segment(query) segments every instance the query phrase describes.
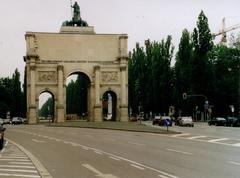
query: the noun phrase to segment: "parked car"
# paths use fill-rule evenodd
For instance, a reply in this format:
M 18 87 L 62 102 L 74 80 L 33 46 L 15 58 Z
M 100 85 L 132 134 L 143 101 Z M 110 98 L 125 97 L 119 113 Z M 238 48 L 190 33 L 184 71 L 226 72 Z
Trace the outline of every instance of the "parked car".
M 18 124 L 22 124 L 23 123 L 22 118 L 18 117 L 13 117 L 11 121 L 11 124 L 15 125 Z
M 226 126 L 234 126 L 234 123 L 236 125 L 237 124 L 237 120 L 239 120 L 235 117 L 226 117 Z
M 235 119 L 232 126 L 236 127 L 240 126 L 240 116 L 236 117 L 236 121 Z
M 0 125 L 0 151 L 3 147 L 4 141 L 4 135 L 5 127 L 4 129 L 2 125 Z
M 213 120 L 208 121 L 208 125 L 210 126 L 212 125 L 219 126 L 225 126 L 227 121 L 226 120 L 225 118 L 221 117 L 217 117 L 215 118 L 211 119 Z
M 160 126 L 172 126 L 172 119 L 168 116 L 161 116 L 158 124 Z
M 159 125 L 159 124 L 161 117 L 162 116 L 155 116 L 152 122 L 153 125 L 156 125 L 154 124 L 158 125 Z
M 179 126 L 187 126 L 194 127 L 194 124 L 191 116 L 184 116 L 180 118 L 179 122 Z
M 1 117 L 0 119 L 0 125 L 3 125 L 4 123 L 4 121 Z
M 10 119 L 9 118 L 5 118 L 4 120 L 3 118 L 3 124 L 10 124 Z

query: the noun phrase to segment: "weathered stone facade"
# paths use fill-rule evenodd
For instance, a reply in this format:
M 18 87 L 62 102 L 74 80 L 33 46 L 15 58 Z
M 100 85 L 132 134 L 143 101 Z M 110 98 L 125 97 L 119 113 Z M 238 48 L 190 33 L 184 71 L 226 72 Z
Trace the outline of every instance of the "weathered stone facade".
M 127 40 L 128 38 L 126 34 L 96 34 L 93 29 L 93 27 L 69 27 L 63 26 L 59 33 L 27 32 L 25 36 L 27 48 L 26 55 L 24 59 L 26 63 L 27 81 L 27 115 L 30 124 L 37 123 L 38 119 L 37 109 L 39 104 L 38 98 L 41 93 L 46 91 L 51 93 L 54 97 L 54 122 L 64 122 L 66 117 L 66 78 L 73 73 L 80 72 L 88 76 L 90 83 L 88 90 L 88 119 L 92 121 L 103 121 L 101 98 L 106 91 L 110 91 L 115 93 L 117 97 L 116 108 L 116 121 L 128 121 L 128 69 L 127 71 L 128 56 Z

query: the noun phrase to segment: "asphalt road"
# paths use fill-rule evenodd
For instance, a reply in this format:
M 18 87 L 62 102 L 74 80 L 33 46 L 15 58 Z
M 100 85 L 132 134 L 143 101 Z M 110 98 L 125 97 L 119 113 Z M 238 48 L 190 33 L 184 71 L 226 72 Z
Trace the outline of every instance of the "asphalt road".
M 7 127 L 6 138 L 12 140 L 22 146 L 34 155 L 54 178 L 95 178 L 99 177 L 106 178 L 200 178 L 238 178 L 240 174 L 240 128 L 214 127 L 209 127 L 203 124 L 199 124 L 192 128 L 182 128 L 174 127 L 170 129 L 180 129 L 184 133 L 177 135 L 165 135 L 107 130 L 75 128 L 61 128 L 47 127 L 40 125 L 16 125 Z

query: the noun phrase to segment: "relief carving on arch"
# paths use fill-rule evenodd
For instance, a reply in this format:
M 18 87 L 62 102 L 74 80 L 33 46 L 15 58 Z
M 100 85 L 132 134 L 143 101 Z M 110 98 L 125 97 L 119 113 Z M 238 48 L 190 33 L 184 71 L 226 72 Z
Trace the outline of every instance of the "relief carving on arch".
M 107 71 L 109 72 L 105 71 L 101 73 L 102 78 L 102 82 L 106 83 L 117 82 L 119 81 L 118 72 L 116 71 Z
M 41 82 L 53 83 L 56 82 L 57 76 L 56 77 L 56 72 L 54 71 L 38 71 L 38 81 Z

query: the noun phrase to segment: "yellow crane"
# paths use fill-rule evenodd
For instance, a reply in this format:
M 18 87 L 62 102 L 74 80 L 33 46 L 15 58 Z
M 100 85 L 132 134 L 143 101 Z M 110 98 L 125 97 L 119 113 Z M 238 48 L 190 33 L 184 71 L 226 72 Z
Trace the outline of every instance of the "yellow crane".
M 227 35 L 226 33 L 230 31 L 234 30 L 238 28 L 240 28 L 240 23 L 237 24 L 226 28 L 225 22 L 225 18 L 223 18 L 222 23 L 222 29 L 217 33 L 213 33 L 212 36 L 214 40 L 215 38 L 216 37 L 220 35 L 222 35 L 221 38 L 220 44 L 227 45 Z

